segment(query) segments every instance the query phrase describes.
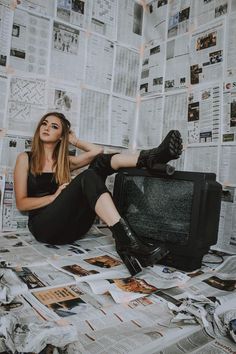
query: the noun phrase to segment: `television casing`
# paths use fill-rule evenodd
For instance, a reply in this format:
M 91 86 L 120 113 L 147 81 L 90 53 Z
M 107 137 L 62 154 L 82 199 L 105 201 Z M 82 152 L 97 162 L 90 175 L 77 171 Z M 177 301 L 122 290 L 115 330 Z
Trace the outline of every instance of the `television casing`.
M 210 246 L 217 242 L 218 229 L 220 214 L 221 199 L 222 187 L 220 183 L 216 182 L 216 175 L 213 173 L 208 173 L 181 171 L 177 171 L 172 175 L 157 172 L 153 173 L 145 169 L 127 168 L 125 169 L 120 169 L 116 175 L 113 192 L 114 201 L 122 217 L 125 218 L 133 229 L 136 227 L 131 223 L 126 209 L 127 189 L 127 183 L 137 178 L 152 184 L 159 180 L 159 184 L 166 181 L 172 181 L 178 183 L 178 181 L 189 181 L 193 183 L 193 189 L 191 205 L 191 211 L 189 211 L 189 225 L 188 238 L 183 242 L 176 239 L 173 241 L 170 236 L 159 239 L 158 233 L 150 238 L 146 232 L 141 233 L 136 228 L 135 232 L 140 240 L 145 243 L 154 243 L 168 249 L 169 253 L 157 263 L 173 267 L 178 269 L 190 272 L 200 268 L 202 263 L 203 256 L 208 253 Z M 145 225 L 146 220 L 144 214 L 150 211 L 143 209 L 139 221 L 144 229 L 149 229 L 151 225 Z M 153 194 L 149 196 L 148 188 L 145 197 L 155 199 L 158 195 Z M 171 201 L 171 196 L 166 196 L 166 206 L 170 205 Z M 184 209 L 177 212 L 186 212 Z M 155 179 L 150 182 L 150 178 Z M 138 189 L 134 193 L 139 193 Z M 159 203 L 157 199 L 157 208 Z M 142 221 L 142 214 L 144 220 Z

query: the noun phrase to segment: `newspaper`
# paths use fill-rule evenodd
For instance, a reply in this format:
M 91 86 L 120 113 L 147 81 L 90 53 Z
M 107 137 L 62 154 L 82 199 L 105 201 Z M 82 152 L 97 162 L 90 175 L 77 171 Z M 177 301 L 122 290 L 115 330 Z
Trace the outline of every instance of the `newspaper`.
M 219 138 L 220 121 L 221 107 L 220 86 L 216 84 L 217 85 L 212 86 L 212 85 L 201 86 L 201 89 L 197 88 L 189 91 L 188 96 L 188 143 L 217 143 Z
M 224 29 L 223 22 L 215 22 L 211 25 L 207 25 L 199 29 L 192 33 L 191 39 L 190 50 L 190 83 L 193 85 L 201 83 L 205 83 L 211 81 L 218 80 L 222 79 L 223 71 L 223 61 L 224 55 L 223 51 L 224 41 Z
M 236 86 L 235 84 L 235 88 L 231 89 L 231 84 L 230 82 L 225 84 L 225 86 L 226 90 L 224 91 L 223 98 L 223 110 L 224 112 L 222 126 L 222 141 L 225 142 L 229 143 L 234 142 L 236 141 L 236 119 L 235 115 L 236 109 Z M 228 91 L 227 87 L 229 87 Z
M 67 1 L 56 0 L 56 15 L 58 19 L 72 24 L 78 26 L 85 28 L 87 28 L 88 27 L 89 15 L 91 11 L 91 1 L 75 1 L 71 2 Z
M 169 8 L 168 19 L 169 17 L 168 28 L 168 36 L 169 38 L 175 36 L 183 34 L 189 31 L 190 23 L 190 19 L 191 7 L 190 9 L 191 1 L 189 0 L 172 0 L 170 3 Z
M 146 7 L 144 26 L 144 36 L 145 42 L 148 42 L 152 40 L 155 40 L 159 42 L 163 42 L 165 40 L 166 30 L 167 7 L 168 1 L 166 0 L 151 0 Z
M 79 134 L 82 139 L 102 144 L 109 144 L 110 140 L 107 132 L 108 122 L 109 100 L 109 95 L 104 93 L 99 92 L 86 89 L 82 90 L 81 98 L 80 117 Z
M 89 25 L 92 31 L 93 31 L 111 38 L 114 38 L 116 34 L 116 18 L 117 0 L 109 0 L 104 2 L 104 1 L 95 0 L 91 3 L 93 4 L 92 9 L 92 16 L 91 16 Z
M 156 98 L 141 100 L 138 121 L 138 125 L 136 141 L 137 147 L 138 149 L 157 146 L 161 141 L 162 122 L 163 102 L 163 97 L 154 97 Z
M 7 104 L 6 100 L 7 96 L 7 88 L 8 82 L 7 77 L 3 76 L 0 75 L 0 134 L 1 134 L 0 136 L 4 134 L 4 130 L 2 129 L 5 125 L 6 123 L 4 117 L 5 119 L 5 113 Z M 1 69 L 1 65 L 0 67 Z
M 236 183 L 236 159 L 235 161 L 236 153 L 236 147 L 234 146 L 227 146 L 225 145 L 221 147 L 220 161 L 219 172 L 219 180 L 226 186 L 230 186 L 230 185 L 234 186 Z
M 139 64 L 139 54 L 136 52 L 125 47 L 117 46 L 116 49 L 116 55 L 115 64 L 116 70 L 114 74 L 114 85 L 113 87 L 114 93 L 122 95 L 122 96 L 135 97 L 137 93 L 138 74 Z
M 5 6 L 2 4 L 0 4 L 0 72 L 6 73 L 7 67 L 8 64 L 9 66 L 9 55 L 10 51 L 11 35 L 13 16 L 13 12 L 9 7 Z
M 21 71 L 37 74 L 44 75 L 48 74 L 49 45 L 49 36 L 48 36 L 50 25 L 49 19 L 44 18 L 36 15 L 30 14 L 17 8 L 14 13 L 11 42 L 10 57 L 10 66 L 12 66 L 16 72 Z
M 40 0 L 20 0 L 17 5 L 19 9 L 20 8 L 25 9 L 38 14 L 48 16 L 53 16 L 54 12 L 54 3 L 53 1 L 47 2 Z
M 207 1 L 209 0 L 205 0 L 201 1 L 201 6 L 195 2 L 193 0 L 193 23 L 195 27 L 197 27 L 204 24 L 208 22 L 210 22 L 221 17 L 225 15 L 229 12 L 229 8 L 230 2 L 229 0 L 215 0 Z
M 88 38 L 88 43 L 87 58 L 85 74 L 85 81 L 87 85 L 99 87 L 101 89 L 111 90 L 112 78 L 113 62 L 114 56 L 114 43 L 106 39 L 96 35 L 90 34 Z
M 11 78 L 10 85 L 10 90 L 8 102 L 8 124 L 7 126 L 9 130 L 16 132 L 16 134 L 22 133 L 23 135 L 28 134 L 32 135 L 35 129 L 40 117 L 45 113 L 46 101 L 46 82 L 42 79 L 15 76 Z
M 164 64 L 165 56 L 165 47 L 164 43 L 161 43 L 157 40 L 151 40 L 144 46 L 144 50 L 142 58 L 142 69 L 140 83 L 140 94 L 144 96 L 148 94 L 161 93 L 163 89 Z
M 210 172 L 217 173 L 217 163 L 216 165 L 218 150 L 217 146 L 198 146 L 196 147 L 190 147 L 186 150 L 185 155 L 186 155 L 185 162 L 185 170 L 189 171 L 202 172 Z
M 84 58 L 85 48 L 85 32 L 76 28 L 70 26 L 66 24 L 55 21 L 54 20 L 53 25 L 52 40 L 50 62 L 50 76 L 58 80 L 78 83 L 83 77 Z M 73 67 L 73 70 L 70 69 Z
M 143 22 L 143 7 L 141 2 L 130 0 L 119 2 L 118 12 L 118 16 L 117 20 L 118 24 L 117 34 L 117 38 L 119 42 L 124 43 L 132 47 L 140 48 L 142 40 Z
M 187 88 L 189 85 L 190 80 L 189 69 L 190 64 L 189 43 L 189 38 L 188 34 L 183 36 L 179 37 L 167 41 L 166 48 L 166 57 L 165 80 L 165 91 L 169 91 L 174 89 L 178 89 Z
M 227 79 L 236 77 L 236 67 L 234 59 L 236 52 L 236 45 L 234 40 L 236 31 L 236 12 L 234 12 L 229 16 L 228 20 L 227 29 L 227 37 L 226 35 L 227 41 L 226 62 L 226 77 Z M 233 1 L 232 6 L 232 8 L 234 3 L 234 11 L 236 11 L 235 1 Z

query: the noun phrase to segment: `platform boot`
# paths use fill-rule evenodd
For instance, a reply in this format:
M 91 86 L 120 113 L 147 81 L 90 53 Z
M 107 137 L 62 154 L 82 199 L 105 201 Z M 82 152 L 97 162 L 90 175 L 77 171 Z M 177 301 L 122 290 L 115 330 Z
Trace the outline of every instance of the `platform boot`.
M 162 247 L 152 244 L 144 244 L 135 234 L 131 229 L 127 222 L 122 217 L 116 224 L 110 227 L 110 231 L 111 230 L 116 243 L 116 248 L 117 252 L 129 271 L 132 276 L 142 271 L 142 267 L 152 266 L 161 258 L 165 256 L 167 251 Z
M 155 169 L 155 164 L 165 164 L 171 160 L 177 159 L 180 157 L 183 148 L 181 135 L 178 130 L 170 130 L 164 139 L 158 147 L 148 150 L 141 150 L 136 166 L 139 168 Z

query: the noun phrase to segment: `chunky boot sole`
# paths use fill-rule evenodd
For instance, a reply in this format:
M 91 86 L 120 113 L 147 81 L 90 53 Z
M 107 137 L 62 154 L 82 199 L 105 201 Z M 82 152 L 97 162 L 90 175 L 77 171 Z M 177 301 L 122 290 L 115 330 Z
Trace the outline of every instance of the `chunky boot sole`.
M 166 163 L 172 160 L 179 158 L 182 152 L 182 140 L 180 132 L 177 130 L 171 130 L 164 139 L 160 145 L 156 148 L 150 150 L 149 153 L 147 161 L 147 167 L 151 169 L 152 169 L 154 164 L 159 163 Z
M 133 276 L 141 272 L 142 270 L 142 266 L 141 268 L 140 264 L 135 257 L 131 255 L 124 251 L 117 251 L 117 252 L 127 268 L 132 276 Z
M 145 255 L 137 255 L 136 258 L 138 260 L 142 267 L 152 266 L 155 264 L 167 255 L 169 252 L 163 245 L 156 247 L 150 254 L 143 256 Z

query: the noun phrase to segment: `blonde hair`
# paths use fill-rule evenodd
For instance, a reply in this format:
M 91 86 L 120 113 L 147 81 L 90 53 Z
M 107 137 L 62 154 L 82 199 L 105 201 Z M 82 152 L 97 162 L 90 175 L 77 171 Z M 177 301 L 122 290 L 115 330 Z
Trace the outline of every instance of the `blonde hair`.
M 68 152 L 69 139 L 70 123 L 62 113 L 56 112 L 49 112 L 42 117 L 39 122 L 33 137 L 31 151 L 30 170 L 33 175 L 38 175 L 42 174 L 44 164 L 45 160 L 45 155 L 43 145 L 43 143 L 40 138 L 40 128 L 44 120 L 49 116 L 54 116 L 60 119 L 62 126 L 62 133 L 60 141 L 57 144 L 53 152 L 53 170 L 55 170 L 54 175 L 56 182 L 60 185 L 67 182 L 70 182 L 71 178 L 69 162 L 69 150 Z

